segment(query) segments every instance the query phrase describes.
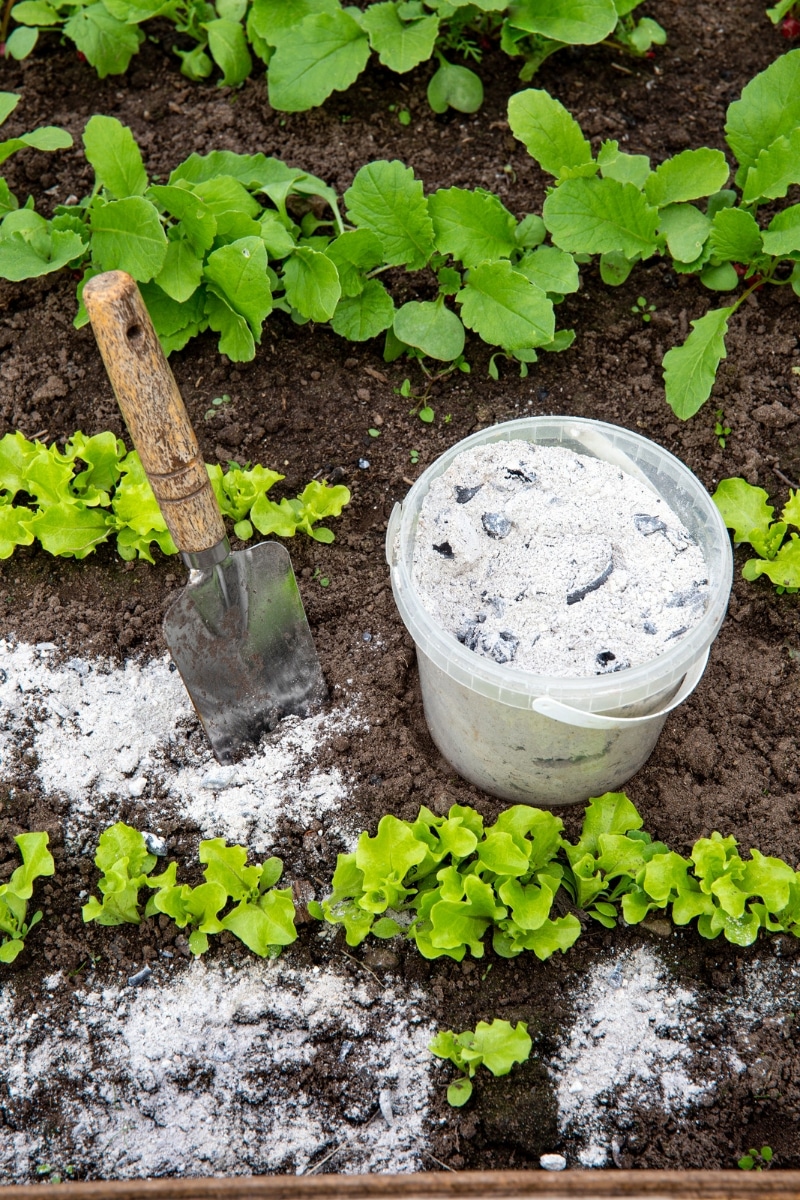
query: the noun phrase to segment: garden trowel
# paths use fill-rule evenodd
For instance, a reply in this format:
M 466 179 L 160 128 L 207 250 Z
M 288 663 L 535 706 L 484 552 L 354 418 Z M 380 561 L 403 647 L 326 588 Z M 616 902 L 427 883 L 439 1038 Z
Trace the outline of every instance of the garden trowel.
M 163 618 L 166 641 L 218 760 L 228 764 L 253 745 L 286 714 L 308 715 L 326 701 L 326 689 L 288 553 L 278 542 L 268 541 L 235 553 L 230 548 L 222 518 L 186 409 L 134 280 L 124 272 L 112 271 L 93 277 L 86 285 L 83 298 L 114 392 L 172 538 L 189 570 L 188 585 Z

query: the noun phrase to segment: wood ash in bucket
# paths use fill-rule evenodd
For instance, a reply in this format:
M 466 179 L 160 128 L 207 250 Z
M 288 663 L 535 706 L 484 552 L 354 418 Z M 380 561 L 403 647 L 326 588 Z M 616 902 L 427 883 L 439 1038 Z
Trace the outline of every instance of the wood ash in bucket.
M 607 462 L 562 448 L 509 440 L 465 450 L 432 485 L 421 507 L 414 548 L 413 581 L 422 606 L 467 648 L 498 663 L 548 676 L 577 677 L 618 672 L 658 657 L 699 622 L 707 606 L 708 578 L 703 552 L 668 504 L 651 487 Z

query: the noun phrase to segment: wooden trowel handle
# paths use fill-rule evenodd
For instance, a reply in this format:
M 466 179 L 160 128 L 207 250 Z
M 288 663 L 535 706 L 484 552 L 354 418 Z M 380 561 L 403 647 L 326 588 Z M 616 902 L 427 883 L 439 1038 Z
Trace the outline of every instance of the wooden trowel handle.
M 84 287 L 83 298 L 114 393 L 173 540 L 180 551 L 193 554 L 210 549 L 226 537 L 223 522 L 188 414 L 135 281 L 124 271 L 110 271 L 91 278 Z

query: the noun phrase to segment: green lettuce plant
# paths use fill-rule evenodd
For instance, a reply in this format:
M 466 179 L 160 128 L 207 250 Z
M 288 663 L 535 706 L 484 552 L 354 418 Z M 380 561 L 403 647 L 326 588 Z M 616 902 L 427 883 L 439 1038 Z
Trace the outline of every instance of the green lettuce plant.
M 749 484 L 742 478 L 729 478 L 721 481 L 712 497 L 718 507 L 727 527 L 732 530 L 735 543 L 748 543 L 758 556 L 747 560 L 742 569 L 743 578 L 752 581 L 763 575 L 770 579 L 779 593 L 794 593 L 800 589 L 800 533 L 788 531 L 791 525 L 800 531 L 800 492 L 790 490 L 789 497 L 778 521 L 773 521 L 774 507 L 768 504 L 768 493 L 763 489 Z
M 118 554 L 127 561 L 139 557 L 153 563 L 152 543 L 167 555 L 177 552 L 136 451 L 128 452 L 122 441 L 109 431 L 88 437 L 78 431 L 66 442 L 63 450 L 28 440 L 18 431 L 0 438 L 0 559 L 10 557 L 16 548 L 38 541 L 49 554 L 81 559 L 115 535 Z M 298 529 L 319 542 L 331 543 L 335 534 L 318 522 L 339 515 L 351 497 L 347 487 L 312 481 L 296 499 L 277 503 L 266 496 L 271 486 L 285 477 L 260 466 L 244 469 L 232 463 L 225 473 L 217 464 L 206 467 L 223 514 L 232 520 L 236 536 L 246 541 L 257 532 L 290 538 Z
M 247 850 L 241 846 L 228 846 L 223 839 L 200 841 L 199 859 L 205 866 L 203 883 L 195 887 L 177 883 L 177 864 L 173 861 L 160 875 L 151 874 L 158 859 L 148 852 L 144 836 L 137 830 L 120 822 L 102 832 L 94 861 L 102 873 L 98 886 L 103 901 L 92 896 L 82 909 L 84 922 L 97 921 L 100 925 L 137 924 L 159 912 L 172 918 L 180 929 L 189 928 L 189 947 L 196 956 L 205 953 L 209 946 L 208 936 L 229 931 L 260 957 L 275 957 L 283 947 L 296 940 L 295 911 L 290 888 L 276 889 L 284 865 L 274 857 L 259 865 L 247 865 Z M 151 891 L 143 912 L 139 893 L 145 888 Z
M 489 1023 L 479 1020 L 474 1030 L 467 1030 L 459 1034 L 449 1030 L 441 1031 L 429 1045 L 429 1050 L 438 1057 L 449 1060 L 462 1074 L 447 1087 L 447 1098 L 452 1107 L 461 1107 L 470 1099 L 473 1089 L 472 1079 L 481 1064 L 496 1077 L 508 1075 L 513 1065 L 527 1061 L 532 1045 L 525 1022 L 518 1022 L 515 1027 L 504 1019 L 496 1019 Z
M 339 855 L 329 897 L 308 907 L 314 916 L 345 927 L 347 944 L 357 946 L 371 933 L 384 938 L 401 933 L 413 940 L 421 954 L 430 959 L 446 956 L 460 962 L 468 951 L 474 957 L 484 956 L 484 936 L 491 930 L 493 948 L 505 958 L 531 949 L 541 960 L 572 945 L 581 931 L 575 915 L 553 917 L 551 908 L 564 871 L 554 860 L 560 846 L 561 819 L 523 804 L 509 808 L 488 828 L 474 809 L 454 804 L 446 817 L 438 817 L 423 805 L 415 822 L 407 822 L 390 815 L 382 817 L 375 837 L 362 832 L 354 853 Z
M 22 951 L 27 934 L 42 919 L 42 911 L 37 911 L 28 919 L 27 915 L 28 903 L 33 893 L 33 884 L 37 878 L 54 875 L 55 869 L 54 861 L 48 849 L 49 835 L 45 832 L 30 832 L 15 836 L 15 840 L 22 858 L 22 866 L 16 868 L 7 882 L 0 884 L 0 963 L 12 963 Z
M 731 304 L 712 309 L 694 322 L 686 342 L 669 350 L 663 359 L 666 399 L 679 419 L 689 419 L 710 396 L 720 360 L 726 356 L 725 337 L 731 317 L 749 296 L 767 284 L 790 287 L 800 296 L 800 204 L 781 205 L 791 187 L 800 182 L 800 53 L 800 49 L 784 55 L 749 82 L 727 111 L 725 138 L 739 165 L 731 188 L 727 159 L 720 149 L 688 149 L 652 168 L 648 156 L 624 153 L 616 141 L 603 141 L 596 156 L 572 114 L 546 92 L 530 89 L 511 96 L 508 111 L 512 131 L 555 182 L 544 203 L 542 217 L 554 244 L 564 252 L 587 259 L 598 255 L 600 274 L 608 285 L 624 283 L 636 263 L 658 254 L 670 258 L 677 273 L 696 275 L 711 291 L 738 292 Z

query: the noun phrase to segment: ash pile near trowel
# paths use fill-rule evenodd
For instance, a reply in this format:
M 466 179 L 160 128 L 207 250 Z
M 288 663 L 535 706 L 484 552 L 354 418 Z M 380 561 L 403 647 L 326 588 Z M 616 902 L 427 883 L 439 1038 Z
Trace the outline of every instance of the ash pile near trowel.
M 423 606 L 467 648 L 498 663 L 551 676 L 587 676 L 618 671 L 656 658 L 698 623 L 707 605 L 708 584 L 706 566 L 701 550 L 666 502 L 647 486 L 611 464 L 561 448 L 511 440 L 462 452 L 430 489 L 420 512 L 414 556 L 414 583 Z

